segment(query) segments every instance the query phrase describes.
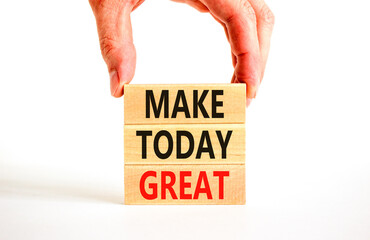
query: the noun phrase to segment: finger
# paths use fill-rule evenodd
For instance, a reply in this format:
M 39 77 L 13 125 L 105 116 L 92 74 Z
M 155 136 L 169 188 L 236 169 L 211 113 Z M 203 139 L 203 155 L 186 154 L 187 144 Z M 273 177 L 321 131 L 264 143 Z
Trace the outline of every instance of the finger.
M 274 15 L 270 9 L 267 5 L 263 0 L 249 0 L 250 3 L 254 10 L 256 14 L 257 20 L 257 27 L 258 37 L 261 55 L 262 61 L 262 74 L 261 79 L 262 79 L 265 67 L 267 62 L 270 46 L 270 42 L 273 29 L 275 21 L 275 19 Z
M 236 67 L 237 61 L 237 57 L 233 54 L 235 53 L 231 52 L 232 58 L 232 62 L 234 69 Z
M 237 83 L 237 82 L 236 78 L 235 73 L 234 73 L 231 80 L 231 83 Z
M 249 107 L 253 99 L 251 98 L 247 98 L 247 102 L 246 103 L 247 107 Z
M 133 11 L 141 5 L 144 1 L 145 0 L 139 0 L 134 6 L 132 9 L 132 11 Z
M 123 85 L 129 83 L 132 79 L 134 75 L 136 62 L 136 52 L 133 44 L 131 23 L 130 18 L 130 14 L 135 4 L 131 5 L 119 0 L 114 0 L 102 2 L 97 0 L 90 0 L 91 5 L 96 19 L 100 44 L 102 55 L 107 65 L 110 77 L 111 93 L 113 97 L 121 97 L 123 94 Z
M 238 82 L 245 83 L 247 84 L 247 98 L 255 98 L 259 86 L 261 71 L 261 59 L 257 34 L 256 17 L 253 9 L 249 2 L 245 0 L 239 1 L 227 0 L 223 1 L 201 0 L 215 16 L 223 22 L 224 22 L 228 31 L 231 48 L 233 53 L 236 57 L 235 75 Z

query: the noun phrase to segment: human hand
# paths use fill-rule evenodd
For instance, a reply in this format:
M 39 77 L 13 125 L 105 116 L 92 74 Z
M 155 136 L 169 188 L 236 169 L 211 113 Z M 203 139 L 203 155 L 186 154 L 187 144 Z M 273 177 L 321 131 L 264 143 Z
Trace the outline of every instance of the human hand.
M 231 82 L 234 83 L 246 83 L 247 87 L 247 105 L 255 97 L 263 76 L 268 56 L 272 31 L 274 23 L 274 16 L 263 0 L 173 0 L 173 1 L 185 3 L 193 7 L 202 12 L 208 12 L 224 27 L 226 35 L 231 47 L 233 65 L 235 69 Z M 136 51 L 133 43 L 130 13 L 138 7 L 145 0 L 89 0 L 96 19 L 101 50 L 104 59 L 107 65 L 110 74 L 111 94 L 115 97 L 121 97 L 123 94 L 123 86 L 131 81 L 134 75 L 136 62 Z

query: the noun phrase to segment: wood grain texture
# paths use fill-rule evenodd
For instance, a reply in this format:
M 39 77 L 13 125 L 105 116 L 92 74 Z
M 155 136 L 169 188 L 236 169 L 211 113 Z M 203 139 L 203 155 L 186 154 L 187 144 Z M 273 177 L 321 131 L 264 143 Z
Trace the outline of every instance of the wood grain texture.
M 246 96 L 246 84 L 207 84 L 161 85 L 138 85 L 130 84 L 124 86 L 124 120 L 125 124 L 176 124 L 199 123 L 245 123 Z M 164 106 L 160 112 L 158 118 L 154 118 L 154 111 L 152 108 L 152 101 L 146 105 L 146 92 L 152 90 L 156 105 L 158 107 L 162 90 L 168 90 L 168 108 L 169 113 L 168 118 L 164 118 Z M 188 119 L 184 112 L 179 112 L 172 118 L 173 110 L 179 90 L 183 90 L 189 111 Z M 222 102 L 222 106 L 217 106 L 215 112 L 219 113 L 223 113 L 223 117 L 216 118 L 212 113 L 212 102 L 214 102 L 212 96 L 218 90 L 222 90 L 223 94 L 215 96 L 217 101 Z M 194 99 L 200 100 L 204 91 L 209 91 L 205 95 L 201 105 L 204 106 L 209 118 L 205 117 L 197 106 L 194 108 Z M 147 118 L 146 109 L 147 105 L 151 107 L 149 118 Z M 182 97 L 178 106 L 183 107 L 183 101 Z M 196 117 L 193 109 L 197 109 L 198 116 Z M 197 97 L 194 97 L 194 91 L 198 92 Z
M 126 164 L 245 164 L 245 124 L 186 124 L 180 125 L 124 125 L 124 158 Z M 163 159 L 158 156 L 153 148 L 156 144 L 161 153 L 165 153 L 167 151 L 172 151 L 168 158 Z M 136 135 L 144 131 L 150 131 L 152 136 L 146 136 L 144 140 L 142 136 Z M 160 135 L 156 138 L 159 131 L 167 131 L 170 135 L 170 140 L 166 136 Z M 192 151 L 189 151 L 190 147 L 190 142 L 189 138 L 194 140 Z M 184 131 L 190 133 L 192 136 L 180 136 Z M 211 148 L 203 152 L 199 150 L 201 147 Z M 171 150 L 169 150 L 169 141 L 173 142 Z M 146 142 L 144 149 L 145 153 L 142 152 L 143 142 Z M 184 153 L 188 152 L 192 155 L 184 157 Z M 209 135 L 210 146 L 206 143 Z M 182 156 L 178 156 L 178 152 L 182 153 Z M 229 134 L 229 140 L 227 141 Z M 181 140 L 178 142 L 178 138 Z
M 245 164 L 235 165 L 229 165 L 125 165 L 125 204 L 142 204 L 146 205 L 150 204 L 159 205 L 181 204 L 194 205 L 212 204 L 227 205 L 231 204 L 236 205 L 245 204 Z M 171 187 L 162 189 L 166 184 Z M 223 174 L 223 178 L 219 176 Z M 225 173 L 229 174 L 226 177 Z

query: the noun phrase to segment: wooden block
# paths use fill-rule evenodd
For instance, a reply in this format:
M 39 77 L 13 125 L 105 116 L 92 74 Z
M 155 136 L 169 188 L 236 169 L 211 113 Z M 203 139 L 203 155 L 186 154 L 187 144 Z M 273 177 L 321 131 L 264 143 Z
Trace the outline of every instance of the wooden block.
M 125 85 L 125 135 L 125 204 L 245 204 L 245 122 L 246 88 L 245 84 L 199 84 L 197 85 Z
M 170 124 L 205 123 L 245 123 L 246 96 L 246 84 L 205 84 L 171 85 L 134 85 L 130 84 L 124 86 L 124 97 L 125 101 L 124 118 L 125 124 Z
M 225 204 L 245 204 L 245 165 L 241 164 L 230 165 L 125 165 L 125 204 Z
M 126 164 L 245 164 L 245 124 L 193 124 L 171 125 L 124 125 L 124 156 Z

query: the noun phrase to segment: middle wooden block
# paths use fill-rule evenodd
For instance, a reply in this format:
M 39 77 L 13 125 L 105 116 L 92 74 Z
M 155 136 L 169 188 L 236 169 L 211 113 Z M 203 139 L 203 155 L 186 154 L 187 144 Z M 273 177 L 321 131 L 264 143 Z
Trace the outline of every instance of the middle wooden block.
M 245 124 L 193 124 L 175 125 L 125 125 L 124 128 L 125 133 L 124 138 L 125 143 L 124 150 L 125 164 L 245 164 Z

